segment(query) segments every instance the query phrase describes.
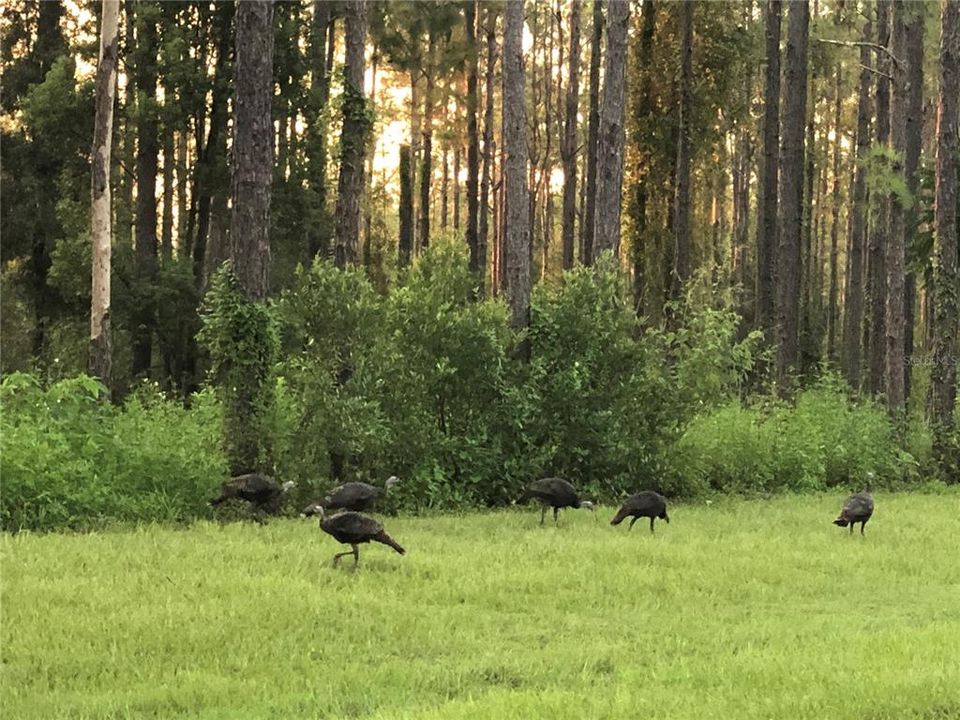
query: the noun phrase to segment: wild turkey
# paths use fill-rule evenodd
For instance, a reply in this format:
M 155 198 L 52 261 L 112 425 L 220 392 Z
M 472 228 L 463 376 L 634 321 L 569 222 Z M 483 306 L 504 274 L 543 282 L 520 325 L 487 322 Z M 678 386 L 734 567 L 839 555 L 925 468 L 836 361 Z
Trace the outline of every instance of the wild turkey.
M 845 500 L 840 514 L 832 523 L 841 527 L 850 527 L 851 535 L 855 524 L 859 522 L 861 526 L 861 534 L 863 535 L 866 522 L 871 518 L 874 510 L 874 501 L 868 490 L 848 496 Z
M 209 501 L 210 506 L 217 506 L 230 499 L 242 499 L 252 504 L 256 510 L 274 513 L 279 509 L 280 503 L 284 495 L 296 486 L 294 482 L 288 481 L 280 485 L 271 477 L 258 473 L 251 473 L 233 477 L 222 484 L 220 496 Z
M 330 510 L 347 510 L 362 512 L 370 510 L 400 480 L 395 476 L 391 476 L 385 481 L 383 489 L 363 482 L 348 482 L 337 487 L 327 494 L 319 504 Z
M 388 545 L 401 555 L 405 554 L 405 549 L 401 546 L 386 533 L 382 525 L 374 519 L 353 511 L 342 511 L 330 516 L 326 515 L 324 507 L 319 504 L 313 504 L 304 509 L 303 516 L 320 516 L 320 528 L 341 543 L 351 545 L 353 550 L 336 554 L 333 559 L 333 567 L 337 566 L 341 557 L 353 554 L 355 559 L 354 569 L 358 566 L 359 554 L 358 545 L 373 541 Z
M 642 517 L 650 517 L 650 531 L 654 533 L 654 526 L 655 518 L 659 518 L 669 523 L 669 518 L 666 508 L 666 501 L 664 497 L 653 491 L 643 491 L 627 497 L 622 506 L 609 524 L 616 526 L 629 516 L 633 516 L 627 530 L 631 530 L 635 522 Z
M 536 500 L 542 505 L 541 520 L 543 526 L 547 507 L 553 507 L 554 522 L 558 524 L 558 514 L 560 509 L 568 507 L 575 508 L 584 508 L 594 510 L 593 502 L 587 501 L 581 501 L 575 488 L 568 482 L 559 478 L 544 478 L 528 484 L 518 502 L 523 502 L 532 498 Z

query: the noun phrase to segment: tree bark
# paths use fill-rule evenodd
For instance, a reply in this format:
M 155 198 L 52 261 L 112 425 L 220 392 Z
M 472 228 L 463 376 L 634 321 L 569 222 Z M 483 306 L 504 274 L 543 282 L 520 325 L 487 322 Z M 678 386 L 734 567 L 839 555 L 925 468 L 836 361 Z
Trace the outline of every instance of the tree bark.
M 801 237 L 801 266 L 800 285 L 799 370 L 805 376 L 817 367 L 820 344 L 815 336 L 815 300 L 818 296 L 815 267 L 817 220 L 815 209 L 820 207 L 818 168 L 814 161 L 817 149 L 816 138 L 816 100 L 818 96 L 817 73 L 815 69 L 810 72 L 808 79 L 808 96 L 806 126 L 804 183 Z
M 211 105 L 209 129 L 206 140 L 199 151 L 193 187 L 197 211 L 197 232 L 192 247 L 194 281 L 198 288 L 204 287 L 208 237 L 210 233 L 211 215 L 213 197 L 225 179 L 227 171 L 226 162 L 227 145 L 226 141 L 228 108 L 229 80 L 227 76 L 231 47 L 231 19 L 234 13 L 231 3 L 224 2 L 217 6 L 217 49 Z
M 412 165 L 412 154 L 410 145 L 406 144 L 400 146 L 399 156 L 400 193 L 399 206 L 399 266 L 403 268 L 409 266 L 412 255 L 414 239 L 413 216 L 413 188 Z
M 766 0 L 764 5 L 767 64 L 765 74 L 763 129 L 763 160 L 759 168 L 759 188 L 757 230 L 757 305 L 756 320 L 759 327 L 764 333 L 767 343 L 772 344 L 774 340 L 775 316 L 775 279 L 777 263 L 778 239 L 777 224 L 779 156 L 780 52 L 781 16 L 781 0 Z
M 655 0 L 647 0 L 642 4 L 641 17 L 641 29 L 638 39 L 635 72 L 639 74 L 639 90 L 630 94 L 634 101 L 632 109 L 632 132 L 635 136 L 634 141 L 633 195 L 627 209 L 632 217 L 633 235 L 631 251 L 633 263 L 633 296 L 637 315 L 644 311 L 646 288 L 646 274 L 647 209 L 649 197 L 648 181 L 649 177 L 649 149 L 642 146 L 642 131 L 649 122 L 652 111 L 652 76 L 654 71 L 651 65 L 655 30 L 656 8 Z
M 188 174 L 189 152 L 186 123 L 177 131 L 176 154 L 177 213 L 177 255 L 181 258 L 186 253 L 188 246 L 188 236 L 187 232 L 189 199 L 190 191 Z
M 163 208 L 161 222 L 160 254 L 164 262 L 168 262 L 172 257 L 173 229 L 174 168 L 174 133 L 172 128 L 165 127 L 163 135 L 162 147 L 163 163 L 163 192 L 162 196 Z M 168 88 L 167 92 L 171 92 Z
M 570 47 L 567 92 L 565 102 L 564 135 L 560 150 L 564 176 L 562 208 L 562 228 L 563 268 L 567 270 L 573 268 L 575 253 L 575 229 L 577 174 L 577 121 L 579 98 L 580 28 L 580 18 L 581 2 L 575 0 L 571 3 L 570 20 Z
M 483 296 L 486 282 L 486 269 L 488 246 L 490 206 L 490 190 L 495 149 L 493 145 L 494 131 L 494 105 L 496 46 L 495 28 L 496 16 L 491 5 L 487 4 L 486 31 L 485 103 L 483 140 L 483 162 L 481 182 L 476 256 L 480 295 Z
M 462 148 L 459 141 L 454 144 L 453 153 L 453 181 L 452 196 L 453 214 L 452 225 L 455 232 L 459 231 L 462 223 L 461 214 L 461 188 L 459 180 L 461 169 Z
M 958 116 L 960 112 L 960 2 L 943 2 L 941 6 L 940 64 L 939 93 L 937 109 L 935 191 L 935 240 L 934 291 L 935 295 L 932 394 L 932 413 L 935 425 L 935 451 L 946 472 L 954 458 L 950 459 L 950 435 L 953 429 L 957 390 L 957 336 L 960 317 L 960 271 L 958 267 L 957 192 L 960 145 L 958 141 Z M 951 480 L 957 482 L 958 476 L 954 465 Z
M 430 238 L 430 193 L 432 177 L 432 143 L 434 90 L 435 84 L 435 62 L 436 40 L 434 32 L 430 31 L 428 38 L 428 44 L 426 64 L 426 89 L 424 95 L 424 111 L 422 121 L 422 151 L 420 181 L 420 217 L 419 226 L 420 248 L 422 252 L 429 246 Z
M 868 254 L 868 290 L 870 313 L 868 328 L 868 345 L 869 367 L 868 388 L 871 395 L 879 395 L 883 390 L 884 383 L 886 346 L 885 339 L 886 289 L 885 250 L 889 239 L 890 195 L 877 191 L 875 201 L 875 217 L 869 239 Z M 887 53 L 879 52 L 877 58 L 878 75 L 876 98 L 876 142 L 881 145 L 888 145 L 890 136 L 890 81 L 891 65 Z M 889 24 L 889 0 L 877 0 L 877 42 L 880 47 L 889 48 L 890 31 Z
M 441 159 L 441 230 L 446 231 L 449 225 L 449 188 L 450 178 L 449 155 L 449 145 L 445 142 L 441 142 Z
M 801 236 L 803 217 L 804 139 L 804 125 L 807 114 L 807 51 L 809 24 L 809 4 L 806 0 L 790 3 L 783 93 L 784 101 L 784 117 L 781 150 L 781 197 L 778 221 L 779 239 L 779 268 L 777 306 L 778 328 L 777 381 L 780 394 L 790 393 L 792 374 L 798 369 L 799 359 L 798 330 L 800 292 Z
M 151 366 L 153 332 L 156 322 L 153 292 L 157 279 L 157 255 L 158 251 L 156 185 L 158 169 L 158 122 L 156 96 L 157 82 L 157 19 L 154 13 L 158 8 L 146 6 L 143 0 L 139 0 L 135 21 L 138 38 L 135 53 L 135 78 L 137 94 L 137 198 L 136 203 L 135 248 L 137 286 L 137 306 L 132 351 L 132 376 L 138 377 L 148 373 Z
M 918 73 L 910 65 L 918 59 L 910 46 L 921 42 L 922 34 L 922 13 L 910 8 L 901 0 L 895 0 L 893 16 L 893 54 L 902 61 L 894 70 L 893 94 L 891 104 L 891 134 L 892 148 L 904 161 L 902 167 L 894 167 L 895 171 L 902 173 L 905 186 L 916 188 L 916 171 L 919 160 L 920 141 L 917 111 L 921 110 L 922 88 L 913 89 L 912 85 L 919 80 L 922 84 L 922 66 Z M 890 208 L 890 233 L 885 250 L 885 262 L 887 274 L 886 303 L 886 361 L 885 376 L 887 410 L 896 415 L 903 411 L 906 404 L 905 373 L 906 327 L 906 283 L 905 250 L 912 228 L 912 215 L 909 210 L 913 203 L 893 196 Z M 908 117 L 912 114 L 911 130 L 914 135 L 908 149 Z M 922 64 L 922 49 L 919 60 Z
M 373 205 L 372 201 L 373 185 L 374 162 L 377 146 L 377 137 L 369 137 L 369 152 L 366 152 L 366 168 L 364 178 L 364 192 L 369 201 L 361 204 L 363 213 L 362 254 L 362 263 L 367 272 L 369 277 L 373 277 L 371 272 L 373 259 L 372 232 L 372 225 Z M 371 60 L 371 94 L 368 101 L 368 112 L 375 113 L 378 89 L 378 57 L 375 53 Z
M 886 390 L 887 409 L 895 416 L 903 411 L 906 401 L 904 382 L 906 338 L 906 247 L 909 230 L 907 214 L 910 204 L 892 196 L 890 207 L 890 236 L 886 245 L 884 259 L 887 273 L 886 312 L 886 365 L 884 379 Z M 891 146 L 898 156 L 906 161 L 907 143 L 907 115 L 911 110 L 911 82 L 916 79 L 907 58 L 909 48 L 908 35 L 916 35 L 916 21 L 907 33 L 908 11 L 903 0 L 895 0 L 893 7 L 893 54 L 902 60 L 894 69 L 893 95 L 890 106 L 891 134 Z M 895 164 L 894 171 L 902 175 L 905 185 L 909 184 L 911 175 L 916 173 L 917 158 L 913 159 L 914 167 L 908 172 L 905 165 Z M 919 143 L 915 147 L 919 153 Z
M 124 64 L 124 74 L 128 80 L 125 84 L 119 126 L 117 149 L 120 158 L 115 158 L 117 173 L 115 180 L 119 196 L 113 207 L 113 232 L 124 247 L 129 247 L 134 240 L 134 188 L 136 181 L 135 168 L 136 121 L 135 110 L 136 85 L 134 81 L 136 74 L 134 59 L 136 52 L 135 23 L 135 0 L 123 0 L 123 41 L 121 47 L 118 40 L 118 69 L 121 56 Z
M 671 282 L 671 298 L 678 301 L 681 297 L 692 272 L 691 261 L 692 242 L 691 233 L 691 128 L 693 106 L 692 80 L 693 1 L 689 0 L 679 4 L 680 52 L 679 93 L 680 97 L 676 173 L 677 181 L 674 202 L 674 246 Z
M 503 116 L 505 163 L 504 171 L 506 211 L 504 248 L 505 282 L 504 287 L 511 313 L 511 324 L 515 329 L 528 327 L 530 319 L 530 244 L 529 191 L 527 176 L 528 157 L 526 132 L 525 85 L 522 44 L 524 21 L 524 0 L 506 0 L 505 7 L 503 65 Z
M 829 271 L 829 287 L 827 325 L 827 356 L 831 363 L 836 363 L 837 334 L 836 330 L 838 301 L 838 272 L 840 209 L 841 161 L 842 113 L 842 65 L 838 64 L 836 70 L 836 79 L 834 105 L 834 133 L 832 167 L 833 183 L 832 187 Z
M 594 235 L 594 259 L 607 250 L 612 251 L 615 261 L 619 252 L 625 128 L 624 124 L 625 112 L 627 34 L 630 16 L 630 0 L 608 0 L 608 23 L 607 50 L 605 59 L 603 103 L 597 150 L 597 193 Z M 689 2 L 683 4 L 685 8 L 693 6 Z
M 326 124 L 320 119 L 326 108 L 329 97 L 330 79 L 327 70 L 327 43 L 328 29 L 331 24 L 331 0 L 314 0 L 314 11 L 311 31 L 310 58 L 311 82 L 309 107 L 314 119 L 307 126 L 307 139 L 306 150 L 308 169 L 308 186 L 314 196 L 318 216 L 311 226 L 307 239 L 307 251 L 310 259 L 329 253 L 329 220 L 326 209 L 327 157 Z
M 845 289 L 843 331 L 843 360 L 844 374 L 850 386 L 855 390 L 859 390 L 861 382 L 861 333 L 863 317 L 863 283 L 864 279 L 863 256 L 866 231 L 866 175 L 863 162 L 870 145 L 870 98 L 871 76 L 869 69 L 870 50 L 866 45 L 860 45 L 860 66 L 854 179 L 851 191 L 851 218 L 848 248 L 848 270 Z M 864 29 L 864 37 L 869 39 L 871 30 L 869 20 Z
M 270 264 L 269 231 L 274 138 L 272 116 L 273 81 L 272 72 L 274 34 L 273 23 L 274 6 L 272 0 L 245 0 L 236 4 L 236 62 L 235 81 L 236 95 L 233 114 L 234 141 L 232 151 L 232 204 L 230 242 L 230 256 L 234 271 L 248 297 L 256 301 L 264 300 L 268 292 Z
M 346 5 L 346 63 L 344 71 L 343 127 L 341 134 L 340 169 L 336 213 L 336 241 L 335 264 L 340 268 L 356 264 L 358 259 L 358 239 L 360 228 L 360 205 L 364 182 L 364 156 L 370 121 L 367 115 L 367 105 L 364 93 L 364 58 L 366 27 L 366 0 L 349 0 Z
M 92 282 L 89 357 L 89 370 L 91 375 L 100 379 L 110 396 L 112 353 L 110 323 L 111 239 L 111 194 L 110 189 L 111 145 L 117 66 L 119 0 L 103 0 L 102 8 L 99 57 L 96 75 L 95 94 L 95 119 L 93 145 L 91 193 Z
M 593 261 L 596 197 L 598 140 L 600 120 L 600 73 L 602 42 L 604 20 L 603 13 L 603 0 L 593 0 L 593 23 L 589 83 L 589 106 L 586 169 L 585 209 L 583 221 L 581 225 L 581 262 L 586 265 L 591 265 Z
M 908 15 L 905 27 L 905 52 L 907 67 L 907 85 L 905 131 L 904 166 L 907 189 L 914 200 L 906 210 L 905 248 L 909 255 L 909 247 L 916 234 L 918 219 L 918 206 L 919 178 L 918 169 L 923 141 L 924 19 L 918 5 L 907 4 Z M 910 403 L 911 391 L 911 371 L 910 362 L 914 349 L 914 331 L 916 288 L 916 277 L 908 267 L 905 280 L 904 391 L 905 402 Z

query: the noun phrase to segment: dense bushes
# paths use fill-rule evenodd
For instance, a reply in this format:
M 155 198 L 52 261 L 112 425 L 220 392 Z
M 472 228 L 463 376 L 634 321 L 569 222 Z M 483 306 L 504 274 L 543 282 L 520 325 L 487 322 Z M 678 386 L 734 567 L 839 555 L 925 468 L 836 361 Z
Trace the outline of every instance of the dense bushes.
M 276 391 L 256 430 L 273 452 L 273 472 L 280 480 L 299 480 L 298 501 L 313 497 L 336 477 L 380 481 L 391 472 L 401 476 L 400 501 L 407 508 L 504 504 L 516 497 L 523 482 L 549 473 L 568 477 L 602 499 L 644 486 L 684 497 L 709 492 L 768 492 L 858 485 L 867 471 L 877 474 L 876 485 L 914 479 L 930 443 L 924 426 L 914 426 L 902 451 L 883 410 L 871 403 L 852 405 L 839 381 L 828 379 L 800 394 L 794 407 L 760 396 L 741 403 L 742 382 L 757 361 L 757 336 L 737 340 L 738 315 L 719 304 L 685 315 L 681 327 L 671 332 L 640 327 L 623 283 L 609 260 L 567 274 L 561 284 L 540 283 L 533 297 L 531 328 L 521 337 L 509 330 L 506 307 L 498 299 L 476 302 L 462 242 L 433 245 L 390 293 L 378 294 L 361 269 L 341 271 L 321 261 L 298 272 L 295 282 L 263 317 L 280 329 L 280 360 L 265 379 Z M 219 401 L 208 389 L 193 397 L 189 411 L 146 386 L 118 408 L 96 402 L 97 384 L 81 376 L 43 389 L 34 377 L 17 373 L 3 380 L 2 520 L 5 528 L 83 527 L 111 519 L 185 519 L 208 514 L 204 501 L 225 476 Z M 529 343 L 530 361 L 515 352 L 520 340 Z
M 748 406 L 733 402 L 697 417 L 691 422 L 677 445 L 675 458 L 677 485 L 670 489 L 680 494 L 695 494 L 707 491 L 742 493 L 821 490 L 831 487 L 860 487 L 868 473 L 874 473 L 876 487 L 918 479 L 918 462 L 912 453 L 899 448 L 885 411 L 875 403 L 851 404 L 839 384 L 828 378 L 799 395 L 795 407 L 767 399 L 761 399 Z M 915 432 L 910 436 L 918 454 L 924 451 L 924 432 Z
M 5 377 L 0 388 L 3 406 L 2 433 L 0 517 L 3 529 L 91 528 L 113 520 L 187 520 L 205 512 L 205 501 L 226 470 L 219 447 L 221 416 L 210 392 L 196 394 L 190 410 L 159 396 L 155 388 L 145 385 L 120 408 L 98 402 L 102 388 L 96 381 L 84 376 L 59 381 L 44 390 L 33 376 L 17 373 Z

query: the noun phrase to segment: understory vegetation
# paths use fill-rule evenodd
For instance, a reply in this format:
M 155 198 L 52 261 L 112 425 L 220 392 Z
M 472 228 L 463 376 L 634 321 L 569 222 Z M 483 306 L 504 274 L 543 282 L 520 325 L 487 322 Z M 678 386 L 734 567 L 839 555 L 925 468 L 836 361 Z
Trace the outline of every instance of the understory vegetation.
M 388 294 L 378 293 L 362 269 L 339 270 L 322 261 L 299 271 L 294 286 L 266 310 L 280 349 L 267 381 L 274 390 L 257 426 L 273 456 L 268 470 L 278 479 L 298 482 L 294 502 L 307 502 L 332 483 L 332 464 L 339 461 L 343 478 L 380 481 L 390 473 L 404 478 L 397 500 L 407 510 L 504 505 L 517 497 L 523 484 L 538 476 L 563 475 L 591 496 L 608 499 L 644 487 L 682 498 L 729 492 L 746 494 L 860 487 L 871 472 L 875 489 L 932 479 L 930 432 L 918 416 L 896 427 L 878 403 L 855 399 L 829 368 L 810 378 L 793 403 L 780 402 L 763 378 L 768 359 L 756 333 L 739 337 L 739 316 L 720 293 L 695 311 L 677 312 L 678 328 L 649 327 L 636 317 L 624 281 L 608 260 L 566 274 L 562 283 L 541 283 L 534 294 L 531 328 L 520 335 L 509 329 L 507 307 L 498 299 L 474 300 L 475 288 L 462 243 L 436 243 Z M 206 502 L 227 475 L 221 398 L 211 385 L 190 396 L 188 407 L 153 384 L 142 384 L 119 405 L 99 402 L 100 385 L 84 376 L 45 381 L 33 374 L 12 373 L 2 380 L 2 520 L 4 529 L 94 528 L 112 521 L 183 521 L 212 516 Z M 214 357 L 228 357 L 244 322 L 227 320 L 229 283 L 215 281 L 206 303 L 204 338 Z
M 276 520 L 264 526 L 200 522 L 185 531 L 154 525 L 117 533 L 0 535 L 4 569 L 2 643 L 4 716 L 21 720 L 64 718 L 262 718 L 295 717 L 379 719 L 647 718 L 712 720 L 786 718 L 794 720 L 945 720 L 960 717 L 960 608 L 955 601 L 960 572 L 952 542 L 960 498 L 954 488 L 933 494 L 877 492 L 877 511 L 863 538 L 831 525 L 844 493 L 671 505 L 671 524 L 658 524 L 656 534 L 606 525 L 614 508 L 562 512 L 559 527 L 539 527 L 536 509 L 385 519 L 387 530 L 409 550 L 403 558 L 382 545 L 362 546 L 359 571 L 329 566 L 332 555 L 342 549 L 312 521 Z

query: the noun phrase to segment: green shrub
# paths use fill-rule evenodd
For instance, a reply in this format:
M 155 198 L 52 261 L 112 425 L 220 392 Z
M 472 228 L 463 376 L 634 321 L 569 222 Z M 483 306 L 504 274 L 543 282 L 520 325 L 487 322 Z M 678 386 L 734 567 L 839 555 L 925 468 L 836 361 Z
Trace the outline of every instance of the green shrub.
M 720 408 L 702 413 L 691 422 L 677 445 L 674 468 L 678 484 L 672 489 L 682 494 L 695 494 L 707 491 L 742 493 L 821 490 L 831 487 L 860 488 L 872 472 L 876 487 L 896 485 L 918 479 L 917 462 L 910 453 L 898 447 L 891 422 L 883 409 L 871 401 L 852 404 L 839 380 L 828 376 L 813 387 L 800 393 L 793 406 L 770 399 L 761 399 L 746 407 L 738 402 L 730 402 Z
M 35 376 L 17 373 L 7 376 L 0 385 L 0 397 L 3 403 L 2 434 L 0 517 L 4 530 L 73 528 L 88 529 L 113 521 L 163 520 L 183 521 L 206 515 L 206 500 L 225 475 L 226 467 L 218 446 L 221 411 L 208 391 L 195 396 L 191 409 L 163 398 L 155 388 L 143 388 L 119 408 L 97 401 L 103 387 L 86 375 L 59 381 L 44 390 Z

